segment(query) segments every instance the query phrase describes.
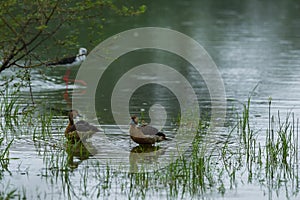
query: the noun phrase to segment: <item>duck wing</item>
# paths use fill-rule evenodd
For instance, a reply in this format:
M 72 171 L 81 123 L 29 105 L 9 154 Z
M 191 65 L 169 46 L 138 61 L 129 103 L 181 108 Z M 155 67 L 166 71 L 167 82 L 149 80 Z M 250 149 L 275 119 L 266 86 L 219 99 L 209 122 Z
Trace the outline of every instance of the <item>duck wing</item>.
M 141 130 L 144 135 L 155 135 L 159 132 L 157 128 L 151 126 L 145 125 L 142 126 L 138 128 Z
M 88 132 L 90 131 L 95 132 L 99 132 L 100 130 L 96 127 L 83 120 L 81 120 L 77 122 L 76 125 L 76 129 L 80 132 Z
M 151 126 L 144 125 L 139 127 L 133 126 L 131 125 L 129 130 L 131 139 L 135 142 L 142 145 L 145 144 L 153 144 L 157 142 L 159 142 L 165 139 L 165 135 L 162 133 L 158 131 L 159 130 Z

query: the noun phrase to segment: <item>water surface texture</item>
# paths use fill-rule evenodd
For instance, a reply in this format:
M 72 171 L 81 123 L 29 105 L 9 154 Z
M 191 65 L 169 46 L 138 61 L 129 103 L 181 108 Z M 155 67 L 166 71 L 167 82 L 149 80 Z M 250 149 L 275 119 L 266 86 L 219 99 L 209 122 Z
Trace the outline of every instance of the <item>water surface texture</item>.
M 186 182 L 166 181 L 154 172 L 144 174 L 126 173 L 140 167 L 141 161 L 159 165 L 162 159 L 171 158 L 164 153 L 168 146 L 167 142 L 160 143 L 158 151 L 152 151 L 144 157 L 136 156 L 136 144 L 130 140 L 128 133 L 121 131 L 115 123 L 111 109 L 111 96 L 114 86 L 123 74 L 134 66 L 154 62 L 172 66 L 188 79 L 197 94 L 202 120 L 209 123 L 211 111 L 211 97 L 204 80 L 190 65 L 187 61 L 173 54 L 161 50 L 145 49 L 126 54 L 114 61 L 101 79 L 95 96 L 97 117 L 88 120 L 100 127 L 103 131 L 89 142 L 86 147 L 89 151 L 83 155 L 74 150 L 71 154 L 64 149 L 68 148 L 64 138 L 64 127 L 69 123 L 65 111 L 72 108 L 72 98 L 85 100 L 85 85 L 80 83 L 67 83 L 62 79 L 68 70 L 62 67 L 33 69 L 31 81 L 34 101 L 38 108 L 33 117 L 21 121 L 17 119 L 8 121 L 1 115 L 2 129 L 8 131 L 7 142 L 14 138 L 9 154 L 10 160 L 8 167 L 1 178 L 1 190 L 5 194 L 16 188 L 20 198 L 23 194 L 29 199 L 187 199 L 294 199 L 299 199 L 299 180 L 298 163 L 294 163 L 288 170 L 290 178 L 282 177 L 275 172 L 272 181 L 261 178 L 266 171 L 247 166 L 246 161 L 240 168 L 246 168 L 222 181 L 221 170 L 216 169 L 221 160 L 215 160 L 212 166 L 212 176 L 215 181 L 212 185 L 194 185 L 192 180 L 201 178 L 189 175 L 191 180 Z M 108 20 L 104 30 L 103 39 L 132 28 L 149 27 L 160 27 L 172 29 L 184 33 L 201 44 L 212 58 L 220 72 L 226 92 L 227 112 L 225 125 L 217 131 L 203 137 L 201 145 L 212 151 L 217 146 L 227 144 L 229 136 L 236 139 L 236 130 L 230 136 L 230 131 L 236 124 L 238 115 L 242 115 L 243 108 L 252 92 L 249 120 L 257 142 L 265 146 L 266 132 L 269 127 L 269 100 L 272 100 L 271 115 L 275 115 L 274 124 L 278 125 L 278 111 L 283 122 L 289 112 L 293 113 L 295 125 L 293 130 L 298 133 L 297 119 L 300 115 L 300 19 L 300 2 L 295 0 L 279 1 L 239 1 L 235 0 L 221 1 L 187 1 L 177 0 L 171 1 L 144 1 L 148 11 L 139 17 L 113 17 Z M 149 111 L 154 104 L 163 106 L 167 114 L 162 113 L 162 117 L 166 116 L 165 130 L 170 139 L 175 138 L 179 111 L 179 103 L 174 94 L 165 87 L 154 84 L 147 84 L 135 91 L 129 102 L 130 113 L 143 117 L 146 121 L 150 121 Z M 21 109 L 31 105 L 31 98 L 28 89 L 23 89 L 18 100 Z M 119 168 L 115 165 L 110 169 L 104 161 L 112 157 L 117 158 L 126 164 Z M 230 140 L 228 149 L 238 149 L 239 143 L 234 139 Z M 72 67 L 70 71 L 70 78 L 75 78 L 78 67 Z M 88 46 L 90 38 L 81 39 L 82 46 Z M 117 147 L 123 150 L 122 154 L 118 155 L 112 150 Z M 174 174 L 174 180 L 181 180 L 183 174 Z M 0 77 L 15 72 L 7 69 Z M 109 143 L 104 146 L 103 136 L 108 138 Z M 229 171 L 235 163 L 227 163 Z M 129 124 L 120 124 L 125 130 Z M 140 79 L 152 79 L 146 75 Z M 257 144 L 253 151 L 259 152 Z M 210 158 L 217 157 L 215 151 Z M 56 58 L 57 54 L 48 56 Z M 206 176 L 204 181 L 211 180 Z M 83 117 L 88 118 L 87 112 Z

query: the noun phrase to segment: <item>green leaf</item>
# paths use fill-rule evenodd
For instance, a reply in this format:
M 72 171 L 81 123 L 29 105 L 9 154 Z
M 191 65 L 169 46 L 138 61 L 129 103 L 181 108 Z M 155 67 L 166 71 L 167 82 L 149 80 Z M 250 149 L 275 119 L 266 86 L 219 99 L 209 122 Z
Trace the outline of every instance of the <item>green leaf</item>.
M 41 25 L 35 28 L 38 30 L 43 30 L 47 28 L 49 26 L 45 25 Z

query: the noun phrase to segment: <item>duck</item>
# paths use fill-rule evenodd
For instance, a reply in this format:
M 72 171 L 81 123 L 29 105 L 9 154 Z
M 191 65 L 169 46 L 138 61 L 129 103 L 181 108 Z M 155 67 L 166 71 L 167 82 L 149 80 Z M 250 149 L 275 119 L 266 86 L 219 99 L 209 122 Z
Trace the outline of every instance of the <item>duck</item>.
M 131 139 L 135 142 L 141 145 L 152 145 L 158 142 L 165 141 L 163 140 L 168 140 L 165 134 L 154 127 L 144 124 L 143 123 L 140 127 L 138 124 L 138 119 L 136 116 L 132 116 L 131 118 L 130 127 L 129 131 Z
M 86 59 L 87 53 L 88 52 L 86 48 L 81 47 L 79 50 L 77 55 L 75 56 L 74 56 L 63 58 L 55 62 L 51 62 L 46 64 L 48 66 L 67 66 L 65 67 L 73 66 L 77 66 L 79 65 Z
M 81 141 L 84 141 L 89 138 L 93 136 L 95 133 L 101 131 L 95 126 L 94 126 L 87 122 L 83 120 L 77 121 L 79 122 L 74 123 L 74 117 L 75 119 L 78 115 L 79 117 L 81 116 L 77 110 L 70 110 L 68 115 L 69 121 L 68 125 L 65 130 L 65 137 L 70 141 L 73 143 Z

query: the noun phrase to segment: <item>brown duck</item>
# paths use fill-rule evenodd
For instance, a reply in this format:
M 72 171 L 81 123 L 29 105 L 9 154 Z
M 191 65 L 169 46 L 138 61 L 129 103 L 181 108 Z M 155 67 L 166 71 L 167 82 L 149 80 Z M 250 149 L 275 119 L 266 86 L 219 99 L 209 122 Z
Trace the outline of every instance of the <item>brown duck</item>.
M 100 131 L 100 130 L 96 127 L 83 120 L 77 121 L 79 122 L 74 123 L 74 118 L 77 118 L 75 117 L 80 116 L 77 110 L 70 110 L 69 115 L 69 122 L 67 127 L 66 128 L 65 132 L 65 136 L 69 141 L 73 142 L 84 141 L 88 138 L 92 137 L 93 134 Z
M 130 131 L 130 136 L 133 141 L 139 144 L 144 145 L 151 145 L 157 143 L 155 142 L 160 142 L 164 140 L 168 140 L 165 134 L 159 131 L 155 128 L 151 126 L 146 125 L 138 126 L 138 119 L 136 116 L 132 116 L 131 119 L 129 133 Z

